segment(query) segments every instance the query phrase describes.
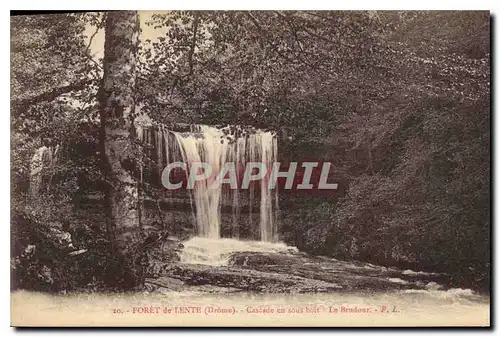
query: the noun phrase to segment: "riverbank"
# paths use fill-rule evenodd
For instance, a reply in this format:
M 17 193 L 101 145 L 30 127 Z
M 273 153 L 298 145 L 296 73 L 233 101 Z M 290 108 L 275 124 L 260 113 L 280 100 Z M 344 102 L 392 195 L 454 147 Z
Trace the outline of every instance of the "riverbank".
M 101 326 L 298 326 L 452 326 L 462 325 L 485 326 L 489 324 L 489 297 L 468 289 L 452 288 L 447 284 L 447 275 L 392 268 L 354 261 L 344 261 L 325 257 L 311 256 L 285 244 L 231 239 L 210 239 L 195 237 L 182 243 L 178 262 L 167 263 L 146 278 L 143 290 L 129 293 L 89 293 L 51 294 L 17 291 L 12 294 L 12 325 L 45 326 L 55 325 L 80 326 L 84 325 Z

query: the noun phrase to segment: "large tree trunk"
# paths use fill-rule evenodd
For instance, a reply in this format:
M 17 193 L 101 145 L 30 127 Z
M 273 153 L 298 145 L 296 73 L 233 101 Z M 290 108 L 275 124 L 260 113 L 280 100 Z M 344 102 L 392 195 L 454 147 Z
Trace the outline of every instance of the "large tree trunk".
M 106 179 L 106 207 L 108 211 L 108 230 L 114 250 L 118 253 L 123 253 L 140 240 L 140 232 L 137 208 L 137 188 L 134 178 L 134 169 L 133 138 L 130 132 L 132 128 L 135 115 L 134 92 L 135 84 L 135 73 L 139 31 L 139 18 L 137 12 L 133 11 L 107 12 L 105 35 L 105 47 L 103 65 L 104 72 L 99 95 L 101 119 L 101 135 L 100 144 Z

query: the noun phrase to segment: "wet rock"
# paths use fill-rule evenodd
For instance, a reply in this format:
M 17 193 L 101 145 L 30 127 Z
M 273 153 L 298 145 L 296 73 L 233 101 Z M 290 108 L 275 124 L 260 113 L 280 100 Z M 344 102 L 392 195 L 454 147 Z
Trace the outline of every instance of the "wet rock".
M 295 276 L 337 284 L 345 290 L 352 291 L 368 291 L 414 289 L 420 289 L 429 281 L 436 278 L 435 274 L 420 273 L 418 280 L 413 273 L 393 268 L 387 268 L 357 261 L 342 261 L 325 257 L 315 257 L 304 254 L 287 254 L 247 252 L 241 252 L 232 254 L 229 260 L 232 267 L 263 272 L 276 273 Z
M 185 283 L 181 280 L 174 278 L 162 276 L 163 277 L 153 278 L 146 278 L 145 281 L 145 285 L 147 285 L 147 288 L 155 290 L 159 288 L 159 287 L 164 288 L 175 291 L 181 291 L 186 289 Z
M 412 289 L 424 289 L 437 275 L 432 274 L 412 272 L 354 261 L 342 261 L 325 257 L 315 257 L 302 253 L 236 252 L 229 256 L 227 266 L 199 264 L 173 263 L 160 265 L 154 275 L 182 281 L 181 288 L 205 292 L 220 292 L 222 288 L 232 291 L 244 291 L 274 293 L 329 292 L 367 292 L 388 291 Z M 171 282 L 164 288 L 173 289 Z
M 179 238 L 174 236 L 168 236 L 166 240 L 163 243 L 163 249 L 166 250 L 173 250 L 178 251 L 185 247 L 184 246 Z
M 143 245 L 143 251 L 147 258 L 147 262 L 145 268 L 145 273 L 146 277 L 160 277 L 164 269 L 173 263 L 179 262 L 180 260 L 179 251 L 184 247 L 178 238 L 171 236 L 163 236 L 159 235 L 156 241 L 150 240 L 151 242 L 147 245 Z
M 272 273 L 249 270 L 233 269 L 225 267 L 214 267 L 203 265 L 187 265 L 179 264 L 166 268 L 164 275 L 183 280 L 186 284 L 193 285 L 213 285 L 221 287 L 230 287 L 248 291 L 252 291 L 274 293 L 287 293 L 291 292 L 295 293 L 304 292 L 319 292 L 338 291 L 343 288 L 339 285 L 319 280 L 309 279 L 291 275 L 286 275 L 278 273 Z
M 263 253 L 245 252 L 231 254 L 229 261 L 229 266 L 243 266 L 247 267 L 267 265 L 288 265 L 293 264 L 297 260 L 292 256 L 281 254 Z

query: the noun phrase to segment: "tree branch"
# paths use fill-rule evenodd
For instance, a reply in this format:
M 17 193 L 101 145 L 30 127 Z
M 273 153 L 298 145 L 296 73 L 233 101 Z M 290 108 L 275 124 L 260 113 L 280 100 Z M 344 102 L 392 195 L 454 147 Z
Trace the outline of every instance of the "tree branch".
M 101 28 L 100 26 L 97 26 L 95 31 L 91 36 L 89 40 L 89 42 L 86 48 L 86 51 L 87 53 L 90 52 L 90 48 L 94 38 L 97 34 Z
M 254 24 L 264 37 L 266 41 L 274 50 L 278 55 L 293 64 L 302 64 L 311 69 L 315 71 L 322 71 L 324 70 L 322 66 L 318 64 L 313 64 L 313 62 L 305 55 L 309 54 L 303 49 L 298 36 L 298 31 L 294 29 L 296 28 L 288 19 L 280 13 L 276 13 L 281 17 L 286 20 L 286 22 L 290 27 L 295 37 L 300 50 L 303 56 L 300 61 L 293 60 L 289 57 L 283 54 L 272 41 L 268 36 L 264 29 L 260 25 L 260 24 L 256 18 L 249 12 L 244 13 L 251 19 Z
M 304 62 L 308 64 L 312 67 L 314 67 L 313 66 L 307 55 L 308 54 L 303 47 L 302 43 L 299 38 L 298 35 L 297 30 L 294 24 L 290 19 L 291 18 L 282 14 L 278 11 L 274 11 L 274 12 L 278 17 L 282 18 L 285 23 L 289 26 L 292 33 L 294 37 L 294 39 L 297 45 L 303 56 L 303 58 Z
M 14 100 L 11 103 L 11 107 L 17 110 L 25 110 L 30 106 L 35 105 L 42 102 L 49 102 L 54 100 L 63 94 L 84 89 L 95 80 L 87 78 L 78 82 L 69 84 L 65 86 L 59 87 L 27 98 Z
M 272 47 L 277 54 L 292 64 L 296 62 L 288 57 L 278 50 L 278 49 L 274 43 L 268 39 L 268 37 L 267 33 L 262 27 L 256 18 L 249 12 L 244 12 L 245 15 L 249 17 L 256 27 L 265 38 L 267 43 Z
M 315 33 L 309 29 L 305 26 L 301 26 L 302 30 L 303 31 L 308 34 L 325 42 L 335 45 L 341 45 L 346 46 L 350 48 L 354 48 L 356 46 L 342 41 L 341 40 L 337 41 L 333 41 L 325 37 Z M 334 19 L 330 18 L 311 12 L 305 11 L 305 14 L 321 18 L 321 19 L 328 20 L 332 22 L 337 23 Z
M 196 44 L 197 33 L 198 27 L 199 17 L 198 13 L 194 13 L 193 32 L 193 37 L 191 43 L 191 47 L 189 57 L 189 74 L 186 76 L 190 76 L 193 72 L 193 60 Z
M 96 29 L 94 33 L 90 36 L 89 42 L 84 53 L 84 54 L 90 61 L 94 63 L 99 70 L 102 70 L 102 66 L 95 60 L 94 59 L 90 53 L 90 50 L 93 40 L 100 30 L 100 29 L 104 27 L 106 15 L 103 15 L 100 22 L 96 25 Z
M 190 44 L 190 50 L 188 59 L 189 67 L 189 71 L 187 74 L 179 75 L 175 75 L 172 86 L 171 85 L 169 96 L 171 98 L 175 89 L 180 81 L 183 79 L 188 77 L 192 75 L 194 70 L 194 54 L 196 46 L 197 33 L 198 29 L 199 21 L 199 15 L 198 13 L 194 13 L 193 30 L 193 37 Z

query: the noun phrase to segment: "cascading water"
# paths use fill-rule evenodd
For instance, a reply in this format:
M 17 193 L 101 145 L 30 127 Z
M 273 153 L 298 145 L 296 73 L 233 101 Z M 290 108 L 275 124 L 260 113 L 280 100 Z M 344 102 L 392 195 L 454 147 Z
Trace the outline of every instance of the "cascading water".
M 231 255 L 240 252 L 251 252 L 281 254 L 297 254 L 299 250 L 295 247 L 288 246 L 284 243 L 280 242 L 274 242 L 239 240 L 230 238 L 214 239 L 195 237 L 183 243 L 184 247 L 180 253 L 180 259 L 182 263 L 191 264 L 200 264 L 214 266 L 227 266 Z
M 194 220 L 200 237 L 193 237 L 183 243 L 183 249 L 179 252 L 180 264 L 165 269 L 168 280 L 182 277 L 160 295 L 166 306 L 191 304 L 202 305 L 213 303 L 214 293 L 228 307 L 245 304 L 249 307 L 274 306 L 295 308 L 326 307 L 378 307 L 382 304 L 392 310 L 376 317 L 388 319 L 380 324 L 400 324 L 417 325 L 423 321 L 449 325 L 451 316 L 458 325 L 471 320 L 484 326 L 489 324 L 489 297 L 476 293 L 469 289 L 447 288 L 447 275 L 379 266 L 357 261 L 343 261 L 332 258 L 311 256 L 276 240 L 277 236 L 275 216 L 278 205 L 276 192 L 267 188 L 267 178 L 253 184 L 251 192 L 223 187 L 213 190 L 208 188 L 209 181 L 200 181 L 190 193 Z M 188 163 L 203 161 L 212 165 L 215 176 L 226 162 L 234 162 L 240 183 L 242 169 L 250 162 L 263 162 L 269 169 L 277 157 L 277 142 L 273 133 L 256 130 L 251 131 L 233 130 L 199 125 L 193 126 L 186 132 L 168 130 L 164 125 L 157 128 L 137 126 L 137 136 L 144 144 L 145 154 L 154 161 L 144 159 L 139 176 L 160 176 L 163 169 L 168 163 L 182 161 Z M 50 185 L 51 169 L 57 164 L 58 148 L 41 147 L 32 158 L 30 191 L 34 200 L 41 199 L 43 190 Z M 256 204 L 260 195 L 260 201 L 258 226 L 251 237 L 260 241 L 238 240 L 242 207 Z M 333 315 L 329 311 L 315 314 L 316 322 L 326 325 L 334 323 L 345 324 L 345 315 Z M 222 234 L 221 206 L 229 203 L 232 214 L 230 228 L 231 239 Z M 352 323 L 362 326 L 373 324 L 373 314 L 363 315 L 350 315 Z M 163 189 L 163 196 L 173 204 L 173 199 L 179 199 L 179 192 Z M 218 316 L 223 324 L 228 319 L 221 315 L 211 315 L 209 324 Z M 289 325 L 296 324 L 298 315 L 282 316 L 289 317 Z M 234 292 L 231 296 L 218 296 L 218 293 Z M 287 296 L 275 296 L 274 292 L 284 292 Z M 30 304 L 35 294 L 29 294 Z M 259 295 L 255 292 L 268 292 Z
M 241 174 L 248 162 L 262 162 L 269 170 L 277 159 L 277 140 L 273 132 L 253 129 L 243 129 L 239 127 L 228 127 L 220 128 L 203 125 L 191 125 L 188 131 L 181 131 L 168 130 L 164 125 L 154 128 L 137 125 L 137 134 L 140 140 L 147 143 L 153 143 L 156 150 L 156 160 L 159 173 L 169 163 L 177 161 L 184 161 L 190 168 L 192 163 L 201 162 L 210 164 L 212 168 L 212 176 L 204 181 L 197 181 L 192 190 L 188 190 L 192 204 L 192 213 L 198 235 L 205 238 L 217 239 L 221 237 L 221 207 L 224 202 L 230 204 L 232 212 L 231 236 L 236 238 L 240 236 L 239 222 L 243 198 L 247 198 L 250 227 L 253 227 L 252 212 L 257 196 L 256 189 L 260 191 L 259 223 L 257 228 L 249 230 L 262 241 L 277 241 L 277 234 L 275 214 L 277 206 L 277 190 L 268 189 L 268 175 L 256 185 L 251 183 L 249 192 L 229 188 L 225 183 L 216 188 L 209 187 L 226 163 L 234 163 L 238 180 L 241 183 Z
M 197 131 L 203 136 L 198 136 L 193 133 L 183 133 L 173 132 L 174 135 L 181 151 L 183 161 L 190 167 L 193 162 L 205 162 L 211 164 L 214 175 L 218 173 L 221 167 L 226 161 L 228 141 L 218 129 L 199 126 Z M 220 201 L 222 188 L 211 189 L 210 186 L 214 179 L 210 178 L 209 179 L 197 182 L 192 192 L 195 205 L 195 217 L 199 235 L 203 237 L 212 238 L 220 238 Z
M 51 176 L 50 175 L 50 170 L 55 168 L 57 160 L 57 155 L 59 150 L 59 146 L 52 147 L 44 145 L 37 150 L 32 158 L 31 162 L 30 173 L 30 198 L 34 201 L 40 197 L 40 193 L 50 185 Z

